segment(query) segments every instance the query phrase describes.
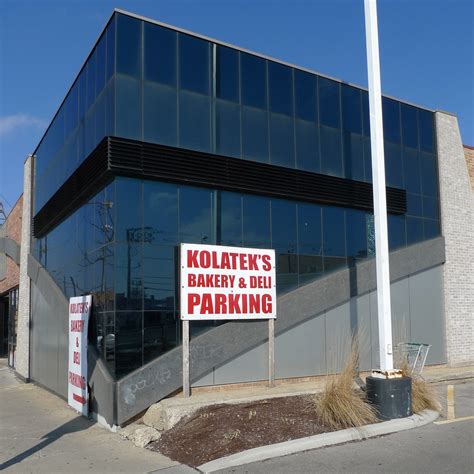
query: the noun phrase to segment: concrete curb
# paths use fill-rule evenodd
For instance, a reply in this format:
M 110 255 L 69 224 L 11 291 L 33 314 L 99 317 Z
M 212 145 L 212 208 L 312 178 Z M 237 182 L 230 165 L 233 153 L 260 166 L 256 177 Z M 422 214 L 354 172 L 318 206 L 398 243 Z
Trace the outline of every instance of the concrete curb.
M 423 426 L 432 422 L 438 418 L 439 413 L 432 410 L 425 410 L 406 418 L 390 420 L 385 422 L 377 423 L 357 428 L 351 428 L 334 432 L 326 433 L 261 447 L 251 449 L 215 460 L 204 464 L 197 468 L 204 473 L 209 473 L 242 465 L 297 453 L 322 447 L 345 443 L 352 441 L 357 441 Z

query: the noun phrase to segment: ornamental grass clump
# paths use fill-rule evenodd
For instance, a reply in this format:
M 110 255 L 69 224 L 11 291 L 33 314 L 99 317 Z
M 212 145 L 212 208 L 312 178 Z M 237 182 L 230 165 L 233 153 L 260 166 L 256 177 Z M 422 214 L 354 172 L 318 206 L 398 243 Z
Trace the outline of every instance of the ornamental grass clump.
M 441 411 L 441 405 L 435 389 L 429 385 L 421 376 L 411 375 L 407 365 L 403 363 L 400 369 L 404 376 L 412 377 L 412 409 L 413 413 L 418 413 L 425 409 L 429 409 L 437 411 Z
M 356 427 L 376 422 L 377 421 L 376 410 L 365 401 L 365 394 L 354 387 L 354 379 L 358 374 L 357 370 L 359 355 L 358 344 L 356 338 L 352 336 L 351 341 L 351 350 L 345 361 L 342 372 L 329 377 L 322 393 L 316 396 L 315 401 L 315 406 L 316 412 L 321 422 L 326 426 L 335 430 Z

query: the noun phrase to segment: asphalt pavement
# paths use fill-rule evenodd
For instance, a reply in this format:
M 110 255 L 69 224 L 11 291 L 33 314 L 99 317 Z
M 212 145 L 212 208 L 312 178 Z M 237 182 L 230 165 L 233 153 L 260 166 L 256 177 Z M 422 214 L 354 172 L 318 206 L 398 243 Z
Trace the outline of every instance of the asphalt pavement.
M 319 449 L 242 466 L 216 472 L 225 473 L 286 473 L 349 473 L 353 474 L 364 473 L 401 473 L 405 474 L 426 473 L 434 474 L 443 473 L 470 474 L 474 473 L 474 381 L 461 383 L 439 383 L 436 387 L 442 401 L 443 413 L 436 423 L 432 423 L 421 428 L 401 432 L 377 438 Z M 449 384 L 453 386 L 454 414 L 451 410 L 452 419 L 445 423 L 448 412 L 447 397 Z

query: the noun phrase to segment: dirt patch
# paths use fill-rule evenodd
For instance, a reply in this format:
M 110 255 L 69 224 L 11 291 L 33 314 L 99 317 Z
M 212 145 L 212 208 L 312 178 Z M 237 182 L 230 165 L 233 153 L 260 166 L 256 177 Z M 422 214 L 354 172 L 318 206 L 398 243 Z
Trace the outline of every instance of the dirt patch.
M 174 460 L 195 467 L 215 459 L 249 449 L 331 431 L 329 427 L 322 424 L 314 410 L 314 396 L 306 395 L 271 399 L 233 405 L 223 404 L 201 409 L 194 414 L 181 420 L 176 426 L 163 434 L 159 441 L 151 444 L 147 448 L 160 452 Z

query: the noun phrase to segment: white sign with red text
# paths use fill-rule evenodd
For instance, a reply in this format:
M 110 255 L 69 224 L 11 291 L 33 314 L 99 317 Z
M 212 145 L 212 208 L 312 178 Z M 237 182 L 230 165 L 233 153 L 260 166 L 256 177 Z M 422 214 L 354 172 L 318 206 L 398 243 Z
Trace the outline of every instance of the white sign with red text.
M 275 251 L 271 249 L 262 249 L 192 244 L 181 244 L 180 274 L 181 314 L 181 320 L 235 320 L 258 319 L 276 319 L 276 304 Z
M 91 310 L 92 296 L 87 294 L 87 296 L 71 297 L 69 304 L 69 351 L 68 374 L 68 404 L 73 408 L 84 416 L 88 416 L 87 360 L 88 323 Z

